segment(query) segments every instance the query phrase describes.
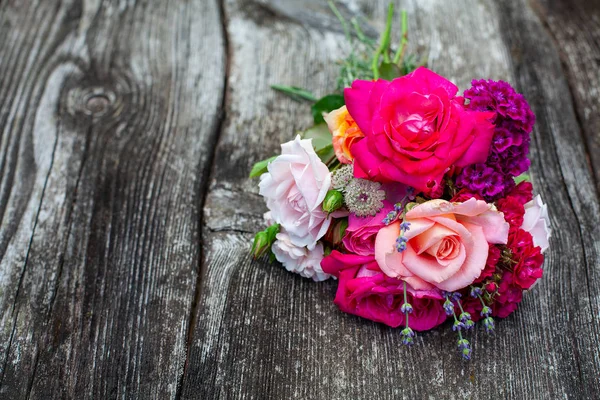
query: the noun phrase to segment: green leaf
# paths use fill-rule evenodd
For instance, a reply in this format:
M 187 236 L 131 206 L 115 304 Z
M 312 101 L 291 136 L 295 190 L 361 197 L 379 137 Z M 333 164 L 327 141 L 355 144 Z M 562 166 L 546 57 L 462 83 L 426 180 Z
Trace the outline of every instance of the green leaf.
M 278 157 L 276 155 L 265 160 L 260 161 L 255 164 L 253 166 L 249 176 L 251 178 L 257 177 L 261 175 L 266 172 L 267 172 L 267 168 L 268 164 Z
M 392 80 L 403 75 L 400 69 L 396 64 L 382 62 L 379 68 L 379 72 L 380 78 L 384 79 L 385 80 Z
M 330 112 L 337 109 L 341 107 L 345 104 L 343 96 L 338 94 L 331 94 L 319 99 L 316 103 L 312 105 L 311 110 L 315 124 L 319 124 L 325 122 L 323 116 L 323 112 Z
M 515 184 L 518 184 L 524 181 L 529 181 L 531 180 L 529 174 L 525 173 L 522 174 L 514 178 Z
M 333 160 L 335 156 L 334 150 L 332 144 L 329 144 L 329 145 L 320 149 L 316 151 L 316 153 L 322 161 L 326 164 Z
M 332 143 L 332 136 L 325 122 L 314 126 L 301 133 L 301 137 L 304 139 L 312 139 L 312 144 L 315 151 L 322 161 L 326 163 L 335 157 L 335 155 Z
M 332 135 L 329 130 L 325 123 L 321 123 L 314 126 L 308 129 L 301 133 L 301 137 L 304 139 L 313 139 L 312 144 L 316 151 L 318 151 L 329 145 L 332 145 Z
M 317 98 L 310 92 L 304 89 L 297 87 L 293 86 L 277 85 L 271 85 L 272 89 L 279 91 L 297 101 L 306 100 L 312 102 L 316 102 Z

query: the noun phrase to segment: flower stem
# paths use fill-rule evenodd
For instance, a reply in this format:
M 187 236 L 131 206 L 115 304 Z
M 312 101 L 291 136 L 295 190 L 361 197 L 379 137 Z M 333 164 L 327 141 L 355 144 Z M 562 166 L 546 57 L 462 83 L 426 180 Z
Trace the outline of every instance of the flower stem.
M 464 313 L 464 309 L 463 308 L 460 300 L 457 300 L 457 303 L 461 311 L 461 313 Z
M 342 26 L 345 36 L 349 43 L 353 42 L 352 41 L 352 40 L 349 28 L 347 23 L 335 5 L 333 1 L 329 0 L 328 4 L 330 8 L 337 18 Z
M 486 305 L 482 297 L 480 297 L 482 296 L 478 294 L 477 296 L 479 299 L 482 305 L 483 306 L 485 307 Z
M 382 53 L 384 57 L 384 61 L 389 62 L 389 48 L 391 32 L 392 20 L 393 16 L 394 4 L 390 2 L 388 9 L 385 31 L 382 35 L 380 44 L 374 55 L 371 66 L 372 68 L 374 78 L 376 81 L 379 77 L 379 59 Z
M 407 42 L 408 42 L 408 35 L 407 12 L 404 10 L 402 10 L 401 15 L 401 30 L 402 28 L 401 45 L 395 55 L 393 62 L 396 64 L 403 60 Z
M 403 290 L 404 300 L 404 304 L 406 304 L 408 303 L 407 298 L 407 288 L 406 281 L 403 281 Z M 407 311 L 405 314 L 405 325 L 408 329 L 409 325 L 409 314 Z

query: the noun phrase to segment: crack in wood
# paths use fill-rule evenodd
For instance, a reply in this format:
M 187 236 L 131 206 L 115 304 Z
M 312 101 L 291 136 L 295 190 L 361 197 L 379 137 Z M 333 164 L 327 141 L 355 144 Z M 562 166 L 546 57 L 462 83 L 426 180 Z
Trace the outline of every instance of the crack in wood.
M 188 368 L 190 351 L 194 338 L 199 310 L 198 305 L 201 297 L 202 273 L 204 269 L 205 257 L 205 250 L 203 240 L 203 232 L 205 227 L 204 220 L 204 209 L 209 191 L 211 178 L 213 174 L 214 166 L 216 160 L 219 140 L 223 131 L 227 115 L 226 111 L 227 103 L 228 84 L 230 68 L 230 52 L 227 25 L 227 18 L 225 8 L 225 0 L 218 0 L 218 13 L 220 21 L 222 39 L 224 50 L 224 59 L 225 70 L 223 76 L 221 95 L 221 102 L 219 110 L 219 117 L 208 145 L 212 152 L 206 162 L 205 167 L 202 173 L 204 180 L 198 191 L 201 199 L 199 204 L 200 216 L 198 222 L 199 239 L 198 244 L 200 252 L 197 275 L 194 290 L 194 295 L 188 319 L 188 330 L 186 339 L 185 360 L 183 369 L 178 381 L 175 399 L 181 399 L 184 381 Z
M 30 253 L 38 222 L 49 178 L 51 174 L 58 142 L 58 132 L 53 145 L 53 148 L 49 165 L 42 190 L 34 222 L 21 273 L 17 286 L 12 306 L 13 326 L 12 331 L 5 354 L 5 358 L 0 376 L 0 391 L 4 383 L 4 378 L 9 355 L 13 340 L 19 311 L 16 306 L 19 298 L 21 288 L 26 271 Z

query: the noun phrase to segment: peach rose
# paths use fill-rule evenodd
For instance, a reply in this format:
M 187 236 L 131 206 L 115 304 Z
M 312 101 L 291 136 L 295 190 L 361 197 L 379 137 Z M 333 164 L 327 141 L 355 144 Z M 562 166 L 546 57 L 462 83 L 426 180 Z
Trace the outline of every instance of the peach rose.
M 478 278 L 487 263 L 489 244 L 507 244 L 509 225 L 504 219 L 503 214 L 497 211 L 494 206 L 483 201 L 472 198 L 462 203 L 452 203 L 441 199 L 431 200 L 416 206 L 406 213 L 404 222 L 410 224 L 404 235 L 406 239 L 406 249 L 400 253 L 396 248 L 396 241 L 400 233 L 400 221 L 382 228 L 377 235 L 375 246 L 375 258 L 380 268 L 386 275 L 404 280 L 416 290 L 428 290 L 436 287 L 446 291 L 455 291 L 465 287 Z
M 340 108 L 329 113 L 325 118 L 325 120 L 333 136 L 332 141 L 335 154 L 338 159 L 341 163 L 348 164 L 352 163 L 354 158 L 351 152 L 351 146 L 364 137 L 364 136 L 360 129 L 348 112 L 345 105 Z

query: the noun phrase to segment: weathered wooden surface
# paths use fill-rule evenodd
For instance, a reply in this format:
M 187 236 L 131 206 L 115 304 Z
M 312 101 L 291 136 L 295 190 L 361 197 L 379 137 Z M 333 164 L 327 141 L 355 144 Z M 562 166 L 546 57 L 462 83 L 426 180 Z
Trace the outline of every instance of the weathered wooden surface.
M 200 256 L 199 212 L 218 125 L 224 78 L 224 46 L 217 2 L 1 1 L 0 83 L 0 259 L 0 399 L 38 398 L 175 398 L 186 359 L 186 346 Z
M 578 0 L 565 1 L 547 0 L 533 1 L 533 8 L 539 15 L 553 39 L 561 57 L 576 108 L 576 115 L 580 123 L 590 161 L 594 171 L 597 190 L 600 194 L 600 1 Z
M 348 49 L 344 37 L 322 0 L 265 0 L 139 1 L 0 1 L 0 369 L 0 398 L 219 398 L 280 399 L 513 398 L 517 399 L 600 398 L 600 212 L 591 164 L 598 174 L 598 36 L 598 2 L 558 0 L 399 1 L 396 5 L 409 11 L 411 47 L 428 55 L 429 66 L 466 89 L 471 78 L 507 79 L 526 95 L 537 116 L 531 155 L 534 184 L 549 205 L 555 234 L 547 257 L 545 278 L 526 296 L 518 312 L 498 323 L 497 334 L 488 337 L 480 328 L 473 334 L 474 358 L 469 364 L 458 358 L 448 326 L 418 336 L 417 347 L 403 349 L 397 330 L 339 312 L 333 304 L 336 282 L 315 283 L 290 274 L 277 265 L 252 261 L 247 253 L 252 234 L 261 224 L 265 206 L 247 172 L 253 163 L 278 151 L 278 145 L 311 123 L 309 108 L 269 89 L 273 82 L 307 87 L 321 96 L 335 87 L 336 61 Z M 381 29 L 387 1 L 346 1 L 343 13 L 365 15 L 373 33 Z

